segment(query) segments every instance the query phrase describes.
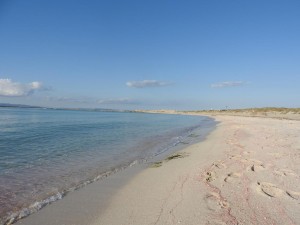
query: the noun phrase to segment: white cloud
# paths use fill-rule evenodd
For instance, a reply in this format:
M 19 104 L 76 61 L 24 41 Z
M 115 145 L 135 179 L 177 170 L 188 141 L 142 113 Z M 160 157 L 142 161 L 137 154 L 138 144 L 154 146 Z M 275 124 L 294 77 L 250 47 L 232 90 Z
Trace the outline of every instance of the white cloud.
M 60 97 L 56 98 L 52 98 L 60 102 L 66 102 L 81 103 L 89 103 L 90 101 L 89 99 L 85 98 L 79 98 L 63 97 Z
M 14 82 L 10 79 L 0 79 L 0 96 L 11 97 L 18 97 L 27 96 L 34 93 L 35 91 L 44 89 L 42 83 L 35 81 L 27 84 L 23 84 L 15 82 Z
M 217 83 L 211 84 L 212 89 L 213 88 L 218 88 L 231 87 L 235 87 L 244 85 L 247 82 L 239 81 L 226 81 L 224 82 Z
M 126 82 L 127 87 L 138 88 L 154 87 L 158 87 L 167 86 L 171 84 L 172 83 L 158 81 L 156 80 L 144 80 L 140 81 L 130 81 Z
M 127 98 L 107 98 L 99 99 L 91 97 L 56 97 L 48 96 L 46 99 L 49 101 L 59 102 L 67 104 L 73 103 L 77 104 L 91 104 L 110 105 L 127 104 L 125 105 L 134 104 L 140 104 L 135 100 Z
M 119 99 L 104 99 L 98 100 L 98 104 L 107 104 L 111 105 L 118 104 L 137 104 L 137 102 L 131 99 L 125 98 L 121 98 Z

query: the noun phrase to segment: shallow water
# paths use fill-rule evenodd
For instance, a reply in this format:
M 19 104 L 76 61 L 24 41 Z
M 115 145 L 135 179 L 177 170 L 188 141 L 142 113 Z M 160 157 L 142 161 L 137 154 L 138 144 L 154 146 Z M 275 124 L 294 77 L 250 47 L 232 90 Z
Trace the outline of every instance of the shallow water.
M 205 117 L 135 113 L 74 111 L 60 110 L 8 108 L 0 108 L 0 216 L 3 222 L 9 218 L 22 217 L 35 211 L 46 204 L 61 198 L 66 193 L 118 170 L 133 164 L 147 161 L 165 152 L 172 151 L 172 147 L 186 143 L 183 141 L 190 139 L 196 140 L 195 136 L 190 135 L 197 128 L 214 127 L 214 121 Z

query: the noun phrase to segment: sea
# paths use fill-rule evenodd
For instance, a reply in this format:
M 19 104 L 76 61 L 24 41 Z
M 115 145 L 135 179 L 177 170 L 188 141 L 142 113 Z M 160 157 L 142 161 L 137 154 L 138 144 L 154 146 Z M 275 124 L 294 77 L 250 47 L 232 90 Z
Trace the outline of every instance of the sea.
M 119 171 L 138 164 L 145 164 L 153 162 L 160 157 L 173 153 L 179 149 L 202 140 L 215 127 L 216 122 L 208 117 L 180 115 L 153 114 L 143 113 L 76 110 L 62 110 L 35 108 L 8 108 L 2 107 L 0 111 L 0 224 L 10 224 L 39 210 L 45 206 L 62 198 L 68 193 Z

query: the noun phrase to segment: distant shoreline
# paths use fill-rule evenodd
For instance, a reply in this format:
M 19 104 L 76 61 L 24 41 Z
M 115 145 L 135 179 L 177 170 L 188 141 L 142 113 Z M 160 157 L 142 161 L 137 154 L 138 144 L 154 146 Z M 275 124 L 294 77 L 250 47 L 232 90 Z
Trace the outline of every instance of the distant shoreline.
M 254 117 L 270 118 L 283 119 L 296 120 L 300 120 L 300 108 L 282 108 L 269 107 L 265 108 L 257 108 L 239 109 L 217 110 L 202 110 L 194 111 L 160 110 L 135 110 L 135 112 L 148 113 L 174 114 L 194 115 L 217 116 L 222 115 L 231 116 Z
M 291 119 L 300 117 L 300 108 L 273 107 L 250 108 L 238 109 L 231 109 L 209 110 L 183 110 L 161 109 L 152 110 L 138 109 L 134 109 L 130 110 L 122 109 L 97 108 L 79 108 L 73 107 L 69 108 L 65 107 L 48 107 L 28 105 L 20 104 L 0 103 L 0 108 L 30 108 L 45 109 L 60 110 L 83 111 L 116 112 L 141 113 L 148 113 L 169 114 L 173 114 L 196 115 L 206 115 L 210 116 L 221 115 L 246 116 L 257 117 L 263 117 L 282 118 Z
M 0 108 L 12 108 L 29 109 L 40 109 L 57 110 L 75 111 L 82 111 L 99 112 L 131 112 L 131 110 L 123 110 L 115 109 L 97 108 L 62 108 L 50 107 L 34 106 L 28 105 L 16 104 L 0 103 Z

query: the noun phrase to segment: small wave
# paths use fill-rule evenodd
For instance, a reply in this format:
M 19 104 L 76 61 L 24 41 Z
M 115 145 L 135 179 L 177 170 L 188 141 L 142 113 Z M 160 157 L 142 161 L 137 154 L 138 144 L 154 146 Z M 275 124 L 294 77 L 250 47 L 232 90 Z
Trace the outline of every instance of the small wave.
M 32 204 L 28 207 L 21 210 L 17 212 L 15 212 L 11 214 L 6 218 L 4 220 L 1 224 L 5 225 L 9 225 L 35 212 L 36 212 L 47 205 L 51 204 L 51 203 L 56 201 L 62 199 L 64 195 L 64 193 L 58 193 L 46 199 L 41 201 L 38 201 Z
M 3 218 L 1 219 L 0 217 L 0 225 L 10 225 L 16 222 L 21 219 L 26 217 L 38 211 L 44 207 L 58 200 L 60 200 L 70 192 L 77 190 L 87 185 L 107 177 L 122 170 L 140 163 L 139 159 L 134 161 L 130 163 L 117 168 L 113 168 L 112 170 L 104 172 L 97 176 L 89 180 L 83 182 L 75 186 L 51 196 L 41 201 L 34 202 L 33 204 L 16 212 L 10 213 L 9 216 Z
M 139 161 L 138 160 L 134 160 L 133 162 L 129 164 L 129 167 L 131 167 L 139 163 Z

